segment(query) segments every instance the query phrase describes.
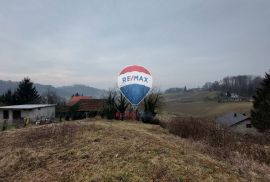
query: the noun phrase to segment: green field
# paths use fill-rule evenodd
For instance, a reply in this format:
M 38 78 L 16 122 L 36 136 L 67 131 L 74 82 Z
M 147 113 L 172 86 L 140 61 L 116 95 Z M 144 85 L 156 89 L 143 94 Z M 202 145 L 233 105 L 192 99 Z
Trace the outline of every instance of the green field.
M 195 91 L 193 92 L 182 93 L 172 94 L 165 94 L 163 97 L 164 104 L 163 111 L 164 113 L 171 114 L 178 116 L 189 117 L 197 117 L 214 118 L 228 112 L 238 112 L 245 113 L 249 114 L 250 110 L 252 107 L 252 102 L 237 102 L 217 103 L 217 97 L 218 93 L 216 92 Z

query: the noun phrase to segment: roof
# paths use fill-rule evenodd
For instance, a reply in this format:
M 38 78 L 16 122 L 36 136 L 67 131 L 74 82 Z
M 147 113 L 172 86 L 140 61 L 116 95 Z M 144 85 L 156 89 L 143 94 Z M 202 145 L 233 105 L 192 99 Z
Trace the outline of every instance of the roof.
M 26 109 L 26 110 L 29 109 L 42 108 L 47 107 L 51 107 L 56 105 L 54 104 L 26 104 L 24 105 L 16 105 L 6 106 L 0 107 L 0 110 L 7 109 L 17 110 Z
M 215 121 L 219 124 L 227 126 L 232 126 L 248 119 L 250 118 L 244 114 L 240 113 L 235 113 L 231 112 L 229 113 L 228 113 L 222 116 L 217 118 Z
M 78 112 L 79 111 L 101 111 L 106 101 L 105 99 L 91 99 L 89 100 L 83 99 L 78 102 L 79 106 Z
M 89 100 L 93 97 L 89 96 L 75 96 L 71 97 L 71 98 L 67 104 L 68 106 L 72 106 L 79 102 L 79 101 L 83 99 Z

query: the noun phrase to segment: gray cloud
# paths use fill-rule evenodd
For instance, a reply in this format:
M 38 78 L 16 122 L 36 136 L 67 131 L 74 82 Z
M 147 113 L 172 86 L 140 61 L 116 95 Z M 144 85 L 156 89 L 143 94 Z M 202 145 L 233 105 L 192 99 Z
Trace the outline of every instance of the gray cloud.
M 269 70 L 270 42 L 270 20 L 270 2 L 266 0 L 230 0 L 218 1 L 212 0 L 172 1 L 145 0 L 135 1 L 114 0 L 102 1 L 56 1 L 52 0 L 44 1 L 33 0 L 23 1 L 0 1 L 0 79 L 20 80 L 25 76 L 30 76 L 35 82 L 57 85 L 63 85 L 77 83 L 81 83 L 102 88 L 107 88 L 115 85 L 117 75 L 123 66 L 134 64 L 141 64 L 150 69 L 154 77 L 155 85 L 162 88 L 174 86 L 181 86 L 196 87 L 207 81 L 218 80 L 227 75 L 248 74 L 262 75 Z

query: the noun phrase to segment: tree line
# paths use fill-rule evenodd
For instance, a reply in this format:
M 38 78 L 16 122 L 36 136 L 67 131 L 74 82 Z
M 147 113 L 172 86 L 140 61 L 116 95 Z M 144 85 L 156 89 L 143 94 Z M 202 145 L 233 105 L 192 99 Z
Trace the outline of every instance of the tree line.
M 202 88 L 203 90 L 214 91 L 219 91 L 224 92 L 235 93 L 239 95 L 247 97 L 251 97 L 255 95 L 257 87 L 258 88 L 259 88 L 262 81 L 262 78 L 259 76 L 243 75 L 239 75 L 237 76 L 228 76 L 224 78 L 220 81 L 208 82 L 204 84 Z
M 4 94 L 0 95 L 0 105 L 5 105 L 7 106 L 12 105 L 31 104 L 55 104 L 64 103 L 65 101 L 64 99 L 59 96 L 54 92 L 49 90 L 45 93 L 41 95 L 38 92 L 30 78 L 25 78 L 20 82 L 19 83 L 17 88 L 13 93 L 11 89 L 10 89 L 6 92 Z
M 167 94 L 174 93 L 184 92 L 187 92 L 187 87 L 186 86 L 182 88 L 176 87 L 170 88 L 164 91 L 166 92 L 163 93 Z
M 0 102 L 5 105 L 10 105 L 29 104 L 36 104 L 41 102 L 41 97 L 38 93 L 36 89 L 33 85 L 33 82 L 31 82 L 30 78 L 24 78 L 19 84 L 17 89 L 13 92 L 9 89 L 7 92 L 0 96 Z
M 103 112 L 103 116 L 107 118 L 108 119 L 116 119 L 116 113 L 119 112 L 120 114 L 120 118 L 118 119 L 124 120 L 124 117 L 126 110 L 133 110 L 136 114 L 136 119 L 139 120 L 141 119 L 144 123 L 158 124 L 159 122 L 155 117 L 158 111 L 161 109 L 162 105 L 161 95 L 159 92 L 153 91 L 146 97 L 143 100 L 138 106 L 134 109 L 127 99 L 122 95 L 122 93 L 112 90 L 110 90 L 105 98 L 106 102 L 102 112 Z

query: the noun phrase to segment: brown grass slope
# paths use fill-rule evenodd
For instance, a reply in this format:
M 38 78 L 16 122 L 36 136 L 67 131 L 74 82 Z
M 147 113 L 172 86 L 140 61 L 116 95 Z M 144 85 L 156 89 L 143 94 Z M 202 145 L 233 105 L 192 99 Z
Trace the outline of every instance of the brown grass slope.
M 267 181 L 267 177 L 262 173 L 239 172 L 227 164 L 216 160 L 211 157 L 201 153 L 197 150 L 188 141 L 167 133 L 168 132 L 158 126 L 148 125 L 138 123 L 116 122 L 110 122 L 99 120 L 86 120 L 79 122 L 69 122 L 58 124 L 54 124 L 7 131 L 0 134 L 0 181 L 247 181 L 254 180 Z

